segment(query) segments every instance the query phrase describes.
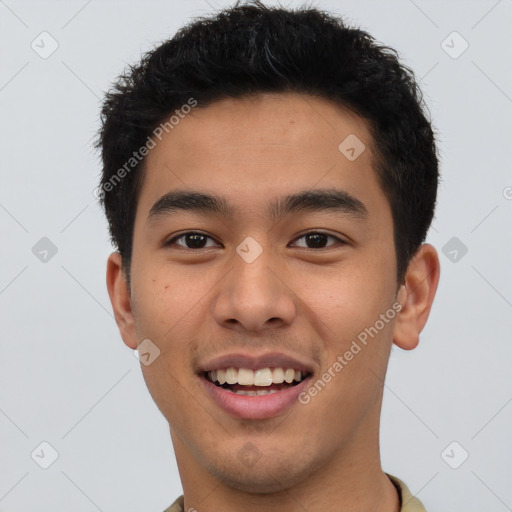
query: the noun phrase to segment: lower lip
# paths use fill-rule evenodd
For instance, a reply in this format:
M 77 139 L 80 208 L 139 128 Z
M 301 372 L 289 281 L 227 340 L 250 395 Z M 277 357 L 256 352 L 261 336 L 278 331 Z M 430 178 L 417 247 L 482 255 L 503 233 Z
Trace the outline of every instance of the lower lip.
M 233 416 L 238 418 L 251 419 L 264 419 L 274 417 L 288 408 L 295 402 L 298 402 L 298 397 L 302 391 L 306 388 L 311 378 L 311 375 L 298 384 L 290 388 L 267 395 L 251 396 L 240 395 L 224 389 L 214 384 L 204 377 L 200 376 L 200 379 L 206 391 L 220 407 Z

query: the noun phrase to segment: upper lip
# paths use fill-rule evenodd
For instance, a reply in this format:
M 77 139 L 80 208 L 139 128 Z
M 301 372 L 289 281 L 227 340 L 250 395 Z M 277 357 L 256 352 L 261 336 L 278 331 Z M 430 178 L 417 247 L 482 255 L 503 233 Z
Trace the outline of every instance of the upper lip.
M 220 355 L 203 362 L 199 364 L 199 373 L 228 368 L 232 367 L 240 369 L 241 368 L 255 370 L 272 367 L 292 368 L 306 374 L 314 372 L 314 364 L 296 356 L 288 355 L 283 353 L 269 352 L 258 355 L 250 355 L 242 353 L 235 353 Z

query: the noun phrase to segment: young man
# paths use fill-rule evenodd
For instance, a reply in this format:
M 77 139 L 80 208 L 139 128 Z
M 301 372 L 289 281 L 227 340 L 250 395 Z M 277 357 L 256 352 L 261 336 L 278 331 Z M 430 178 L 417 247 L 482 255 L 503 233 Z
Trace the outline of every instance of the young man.
M 293 10 L 266 7 L 256 1 L 192 23 L 149 54 L 119 80 L 104 102 L 99 142 L 104 160 L 100 194 L 117 251 L 108 257 L 107 286 L 121 336 L 128 347 L 138 349 L 146 385 L 169 425 L 184 493 L 167 511 L 230 512 L 241 511 L 293 512 L 416 512 L 426 510 L 401 480 L 382 471 L 379 450 L 379 424 L 385 376 L 392 343 L 407 351 L 416 347 L 430 311 L 439 278 L 439 261 L 435 248 L 423 242 L 433 216 L 438 182 L 438 165 L 433 133 L 411 71 L 399 64 L 395 51 L 377 44 L 367 33 L 345 26 L 341 20 L 315 9 Z

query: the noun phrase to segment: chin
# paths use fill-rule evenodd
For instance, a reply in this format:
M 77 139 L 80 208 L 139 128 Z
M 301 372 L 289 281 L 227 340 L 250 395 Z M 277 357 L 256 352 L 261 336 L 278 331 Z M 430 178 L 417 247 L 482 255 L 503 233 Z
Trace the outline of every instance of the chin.
M 220 480 L 226 485 L 242 492 L 254 494 L 272 494 L 283 492 L 307 479 L 315 470 L 314 464 L 306 464 L 302 460 L 302 464 L 298 464 L 297 457 L 292 457 L 288 460 L 278 460 L 275 459 L 267 460 L 263 457 L 251 468 L 245 467 L 241 468 L 238 459 L 236 463 L 228 464 L 229 470 L 225 467 L 221 468 L 217 466 L 210 466 L 210 471 Z

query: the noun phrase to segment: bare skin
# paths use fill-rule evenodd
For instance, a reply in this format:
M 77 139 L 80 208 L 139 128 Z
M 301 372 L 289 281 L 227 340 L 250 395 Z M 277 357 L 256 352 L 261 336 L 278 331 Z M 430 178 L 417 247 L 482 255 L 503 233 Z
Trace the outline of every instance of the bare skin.
M 107 287 L 124 344 L 132 349 L 148 338 L 161 350 L 158 359 L 142 369 L 148 388 L 169 425 L 184 492 L 185 508 L 204 512 L 257 511 L 278 512 L 398 512 L 399 496 L 380 465 L 379 426 L 384 381 L 392 343 L 407 351 L 416 347 L 430 311 L 439 279 L 439 261 L 435 248 L 424 243 L 409 265 L 404 284 L 397 283 L 392 212 L 372 167 L 372 138 L 364 119 L 324 99 L 294 94 L 266 95 L 250 98 L 222 100 L 188 114 L 146 157 L 146 171 L 136 211 L 130 290 L 123 275 L 120 254 L 112 253 L 107 262 Z M 309 362 L 316 380 L 346 352 L 358 335 L 391 309 L 394 303 L 402 308 L 307 405 L 296 402 L 276 416 L 263 419 L 239 418 L 227 413 L 205 393 L 197 372 L 201 363 L 216 355 L 242 352 L 252 356 L 277 350 Z M 343 211 L 300 211 L 275 219 L 266 216 L 268 202 L 303 190 L 338 189 L 363 203 L 366 214 Z M 181 210 L 147 219 L 151 208 L 165 193 L 179 189 L 223 196 L 233 209 L 234 216 Z M 367 148 L 352 162 L 337 147 L 350 134 L 355 134 Z M 250 235 L 263 251 L 249 264 L 235 250 Z M 186 236 L 165 244 L 186 232 L 202 233 L 204 246 L 193 245 Z M 258 458 L 251 466 L 239 455 L 250 446 Z M 306 234 L 323 233 L 324 248 L 313 244 Z

